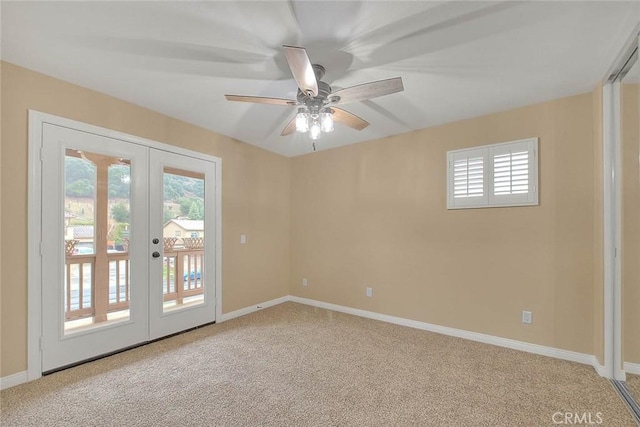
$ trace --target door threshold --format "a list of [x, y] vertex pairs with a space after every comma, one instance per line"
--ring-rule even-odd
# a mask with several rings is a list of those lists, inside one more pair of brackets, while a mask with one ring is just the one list
[[613, 387], [620, 396], [631, 413], [636, 423], [640, 426], [640, 406], [634, 399], [629, 392], [625, 382], [620, 381], [616, 380], [610, 380], [613, 386]]

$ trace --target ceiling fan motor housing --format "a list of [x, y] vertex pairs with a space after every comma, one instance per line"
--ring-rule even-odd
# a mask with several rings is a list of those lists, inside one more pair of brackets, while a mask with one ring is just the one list
[[301, 104], [309, 106], [315, 102], [318, 101], [322, 104], [326, 103], [328, 97], [331, 93], [331, 89], [330, 85], [322, 81], [318, 81], [318, 95], [315, 97], [311, 97], [304, 93], [299, 89], [297, 95], [297, 101]]

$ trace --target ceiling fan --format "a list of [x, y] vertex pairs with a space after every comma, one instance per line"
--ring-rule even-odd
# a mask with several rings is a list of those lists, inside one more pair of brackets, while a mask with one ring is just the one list
[[[325, 68], [320, 65], [311, 63], [305, 48], [293, 46], [283, 45], [284, 53], [290, 69], [298, 87], [297, 98], [293, 99], [235, 95], [225, 95], [227, 100], [235, 101], [298, 107], [298, 112], [287, 124], [281, 133], [282, 136], [290, 135], [296, 131], [303, 133], [308, 132], [311, 139], [318, 140], [322, 132], [333, 132], [333, 121], [338, 122], [357, 130], [362, 130], [370, 124], [363, 119], [343, 109], [335, 106], [358, 101], [362, 101], [390, 94], [404, 90], [401, 77], [371, 82], [342, 89], [333, 92], [330, 85], [321, 80], [325, 73]], [[315, 152], [315, 142], [313, 146]]]

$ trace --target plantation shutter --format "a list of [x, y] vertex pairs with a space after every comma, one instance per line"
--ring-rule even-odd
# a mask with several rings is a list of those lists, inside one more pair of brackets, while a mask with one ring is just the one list
[[447, 208], [450, 209], [537, 205], [539, 200], [538, 191], [538, 162], [537, 158], [538, 138], [528, 139], [483, 146], [470, 149], [463, 149], [447, 152]]
[[535, 166], [537, 139], [532, 139], [488, 147], [489, 166], [491, 173], [491, 191], [489, 195], [489, 205], [507, 205], [537, 202], [537, 171]]
[[449, 208], [456, 207], [483, 205], [488, 203], [488, 184], [486, 163], [487, 151], [483, 149], [478, 149], [448, 153], [448, 191], [449, 197], [448, 204]]

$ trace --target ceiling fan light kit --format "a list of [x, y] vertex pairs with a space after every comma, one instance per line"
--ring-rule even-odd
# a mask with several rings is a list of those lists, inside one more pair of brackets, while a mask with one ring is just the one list
[[[299, 107], [297, 113], [287, 124], [281, 133], [282, 137], [296, 132], [301, 133], [308, 133], [311, 140], [318, 140], [322, 133], [331, 133], [334, 129], [334, 122], [338, 122], [357, 130], [362, 130], [370, 124], [361, 118], [345, 110], [334, 106], [358, 101], [362, 101], [402, 91], [404, 88], [400, 77], [367, 83], [339, 90], [333, 94], [330, 85], [321, 80], [325, 73], [325, 68], [318, 64], [311, 64], [305, 48], [283, 45], [285, 57], [298, 88], [296, 100], [276, 98], [235, 95], [225, 95], [227, 100], [245, 102]], [[315, 142], [313, 146], [315, 152]]]
[[295, 117], [296, 131], [300, 133], [310, 132], [310, 139], [319, 139], [321, 132], [326, 133], [332, 132], [334, 129], [333, 116], [333, 110], [330, 108], [324, 108], [318, 113], [318, 108], [312, 108], [310, 112], [306, 107], [300, 107]]

